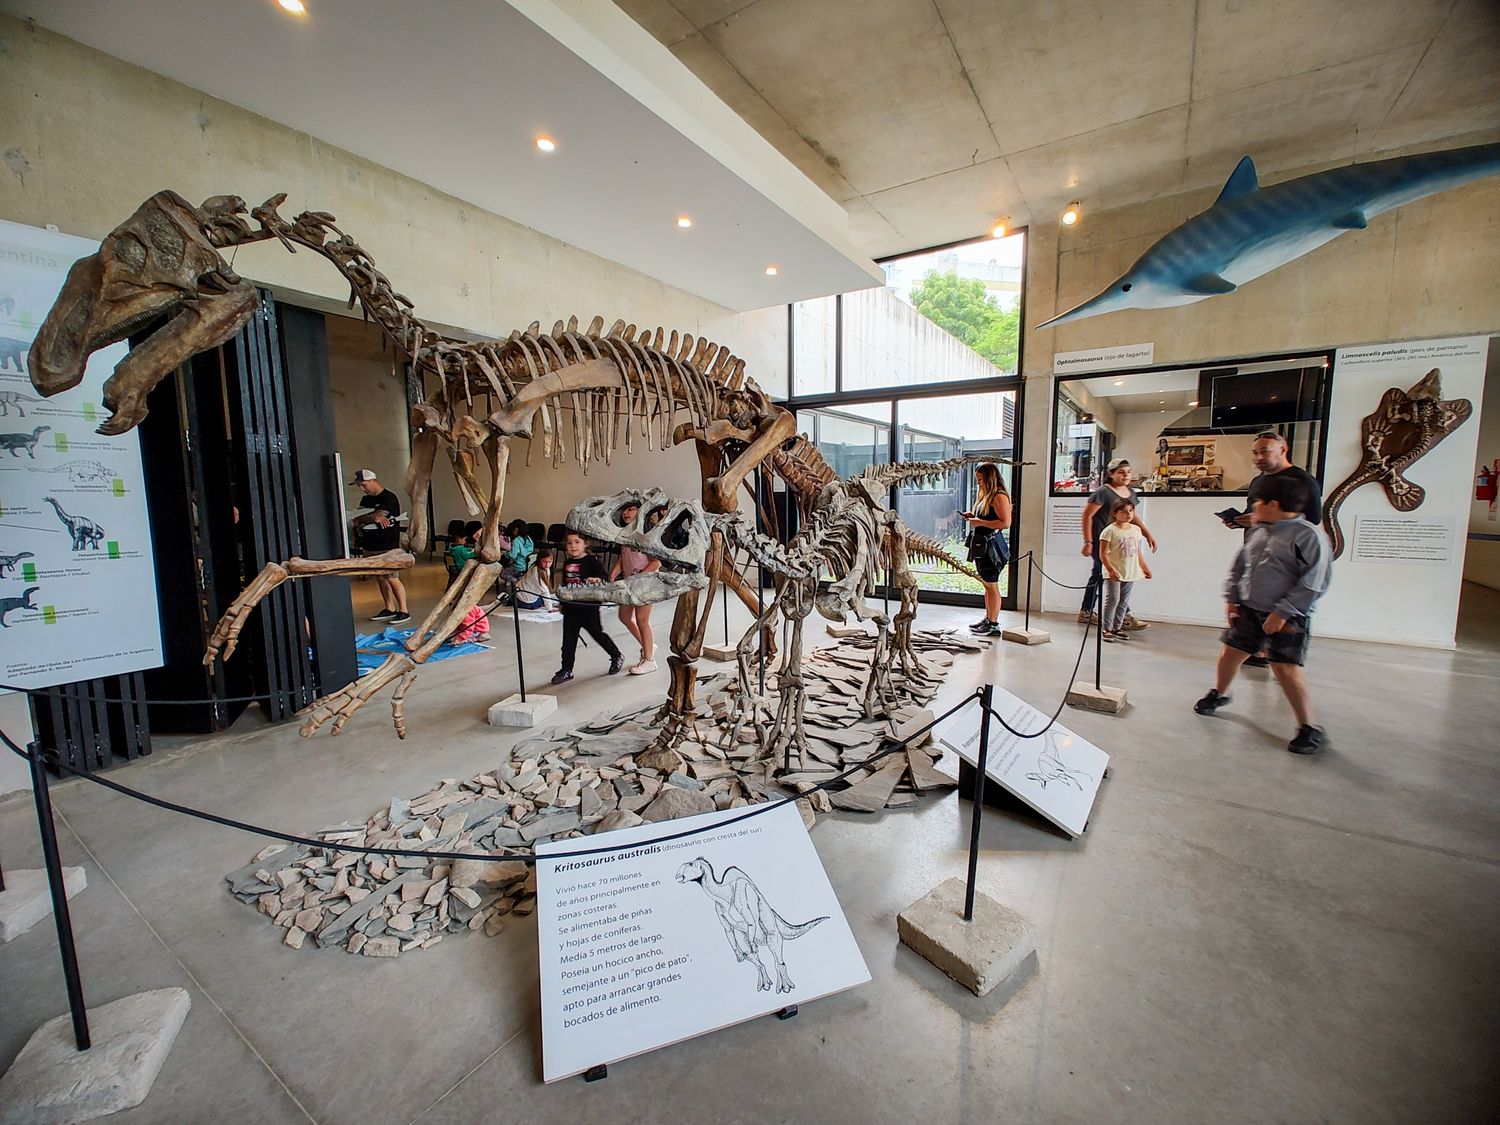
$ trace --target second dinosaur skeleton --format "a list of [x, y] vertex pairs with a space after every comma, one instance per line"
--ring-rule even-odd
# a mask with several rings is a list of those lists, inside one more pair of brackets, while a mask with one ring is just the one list
[[[944, 461], [873, 466], [847, 482], [836, 479], [822, 488], [797, 535], [785, 544], [756, 530], [750, 518], [739, 511], [711, 516], [699, 502], [670, 497], [660, 489], [630, 490], [585, 500], [569, 512], [568, 527], [601, 541], [636, 550], [663, 561], [661, 570], [605, 584], [564, 588], [558, 595], [565, 602], [647, 604], [708, 587], [710, 607], [715, 574], [723, 569], [723, 561], [742, 551], [773, 576], [775, 594], [737, 644], [738, 677], [735, 712], [724, 736], [731, 743], [748, 723], [767, 759], [808, 750], [805, 730], [806, 686], [802, 676], [804, 621], [814, 609], [827, 620], [843, 624], [851, 617], [876, 625], [875, 644], [860, 703], [867, 718], [892, 709], [890, 678], [893, 665], [915, 681], [929, 676], [911, 643], [918, 588], [907, 553], [908, 528], [884, 502], [893, 486], [939, 477], [986, 457], [972, 455]], [[672, 695], [658, 715], [663, 734], [651, 751], [656, 769], [673, 770], [682, 764], [674, 748], [693, 726], [694, 701]], [[782, 662], [776, 676], [778, 699], [773, 708], [752, 691], [751, 654], [756, 639], [780, 626], [783, 632]], [[709, 616], [706, 610], [691, 635], [672, 634], [673, 663], [696, 661]], [[894, 618], [873, 602], [884, 566], [900, 601]], [[636, 516], [627, 523], [621, 513], [635, 507]]]

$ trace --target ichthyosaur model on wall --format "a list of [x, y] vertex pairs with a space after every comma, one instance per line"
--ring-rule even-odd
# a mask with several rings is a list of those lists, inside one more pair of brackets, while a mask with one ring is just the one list
[[1101, 293], [1036, 327], [1044, 328], [1120, 310], [1165, 308], [1187, 304], [1230, 291], [1314, 250], [1346, 232], [1365, 228], [1372, 218], [1412, 201], [1500, 173], [1500, 144], [1488, 144], [1345, 166], [1260, 188], [1252, 158], [1242, 157], [1212, 207], [1165, 235]]

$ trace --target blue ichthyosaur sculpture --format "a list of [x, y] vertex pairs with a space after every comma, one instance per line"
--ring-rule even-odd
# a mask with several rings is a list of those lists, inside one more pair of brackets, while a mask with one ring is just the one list
[[1228, 292], [1315, 249], [1350, 230], [1363, 229], [1372, 218], [1412, 201], [1500, 173], [1500, 144], [1488, 144], [1345, 166], [1260, 188], [1252, 158], [1242, 157], [1212, 207], [1162, 237], [1124, 274], [1103, 291], [1074, 308], [1037, 326], [1048, 327], [1122, 309], [1153, 309], [1183, 305]]

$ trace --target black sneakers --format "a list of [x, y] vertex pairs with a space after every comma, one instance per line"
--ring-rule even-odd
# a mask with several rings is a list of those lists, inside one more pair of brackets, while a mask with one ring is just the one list
[[375, 621], [388, 621], [400, 615], [396, 609], [383, 609], [370, 616], [368, 620]]
[[1230, 703], [1232, 699], [1231, 695], [1218, 693], [1216, 689], [1210, 689], [1204, 697], [1195, 703], [1194, 710], [1201, 715], [1213, 715], [1217, 709]]
[[386, 619], [387, 623], [393, 625], [398, 625], [407, 623], [411, 621], [411, 617], [409, 613], [402, 613], [398, 611], [392, 616]]
[[551, 685], [560, 685], [573, 679], [574, 675], [572, 671], [568, 670], [559, 670], [551, 679]]
[[624, 657], [622, 653], [617, 652], [612, 658], [608, 670], [608, 675], [612, 676], [618, 674], [624, 666]]
[[1308, 755], [1319, 752], [1324, 746], [1326, 739], [1325, 731], [1320, 727], [1312, 725], [1302, 725], [1293, 739], [1289, 742], [1287, 747], [1288, 751], [1295, 754]]
[[977, 635], [983, 635], [988, 634], [996, 623], [986, 617], [968, 626], [969, 631]]

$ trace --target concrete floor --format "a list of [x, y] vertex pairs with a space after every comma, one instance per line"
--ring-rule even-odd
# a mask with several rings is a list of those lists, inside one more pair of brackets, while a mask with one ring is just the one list
[[[381, 1122], [654, 1121], [1461, 1121], [1488, 1118], [1500, 1102], [1493, 1054], [1500, 1023], [1500, 779], [1492, 714], [1500, 677], [1500, 594], [1468, 586], [1457, 652], [1318, 641], [1310, 671], [1334, 748], [1311, 761], [1282, 750], [1293, 724], [1271, 680], [1253, 672], [1219, 718], [1201, 719], [1189, 707], [1208, 685], [1216, 638], [1208, 629], [1156, 625], [1138, 644], [1105, 649], [1105, 681], [1129, 687], [1132, 707], [1120, 718], [1066, 710], [1063, 720], [1114, 755], [1088, 834], [1072, 843], [1034, 820], [998, 812], [985, 821], [981, 878], [987, 891], [1029, 916], [1039, 935], [1040, 972], [1004, 1005], [974, 1000], [896, 943], [895, 913], [964, 866], [968, 807], [948, 793], [912, 811], [824, 818], [812, 834], [875, 978], [867, 986], [809, 1005], [790, 1023], [767, 1018], [623, 1063], [603, 1083], [542, 1086], [534, 922], [515, 918], [496, 940], [468, 934], [390, 962], [281, 945], [268, 921], [228, 895], [222, 878], [262, 846], [256, 838], [158, 811], [75, 779], [55, 787], [65, 861], [87, 867], [90, 886], [72, 902], [89, 1002], [173, 984], [189, 989], [194, 1007], [149, 1101], [118, 1119], [131, 1122]], [[153, 794], [295, 832], [362, 818], [387, 800], [495, 765], [514, 736], [485, 726], [485, 706], [514, 688], [514, 657], [504, 648], [431, 668], [407, 700], [412, 738], [396, 741], [383, 703], [357, 718], [342, 737], [299, 740], [292, 725], [269, 729], [252, 714], [220, 738], [162, 740], [154, 757], [111, 775]], [[9, 1062], [38, 1023], [67, 1009], [51, 926], [47, 923], [0, 949], [0, 1066]], [[1052, 617], [1053, 645], [1005, 646], [960, 662], [939, 703], [988, 676], [1047, 710], [1066, 689], [1081, 630]], [[558, 691], [563, 717], [581, 717], [665, 686], [666, 676], [602, 679], [602, 655], [583, 651], [577, 680]], [[0, 803], [0, 855], [8, 868], [40, 863], [29, 801]], [[529, 682], [540, 689], [555, 667], [558, 625], [526, 625]], [[428, 573], [413, 584], [413, 608], [430, 603], [440, 583]], [[972, 612], [924, 606], [926, 625], [968, 620]]]

